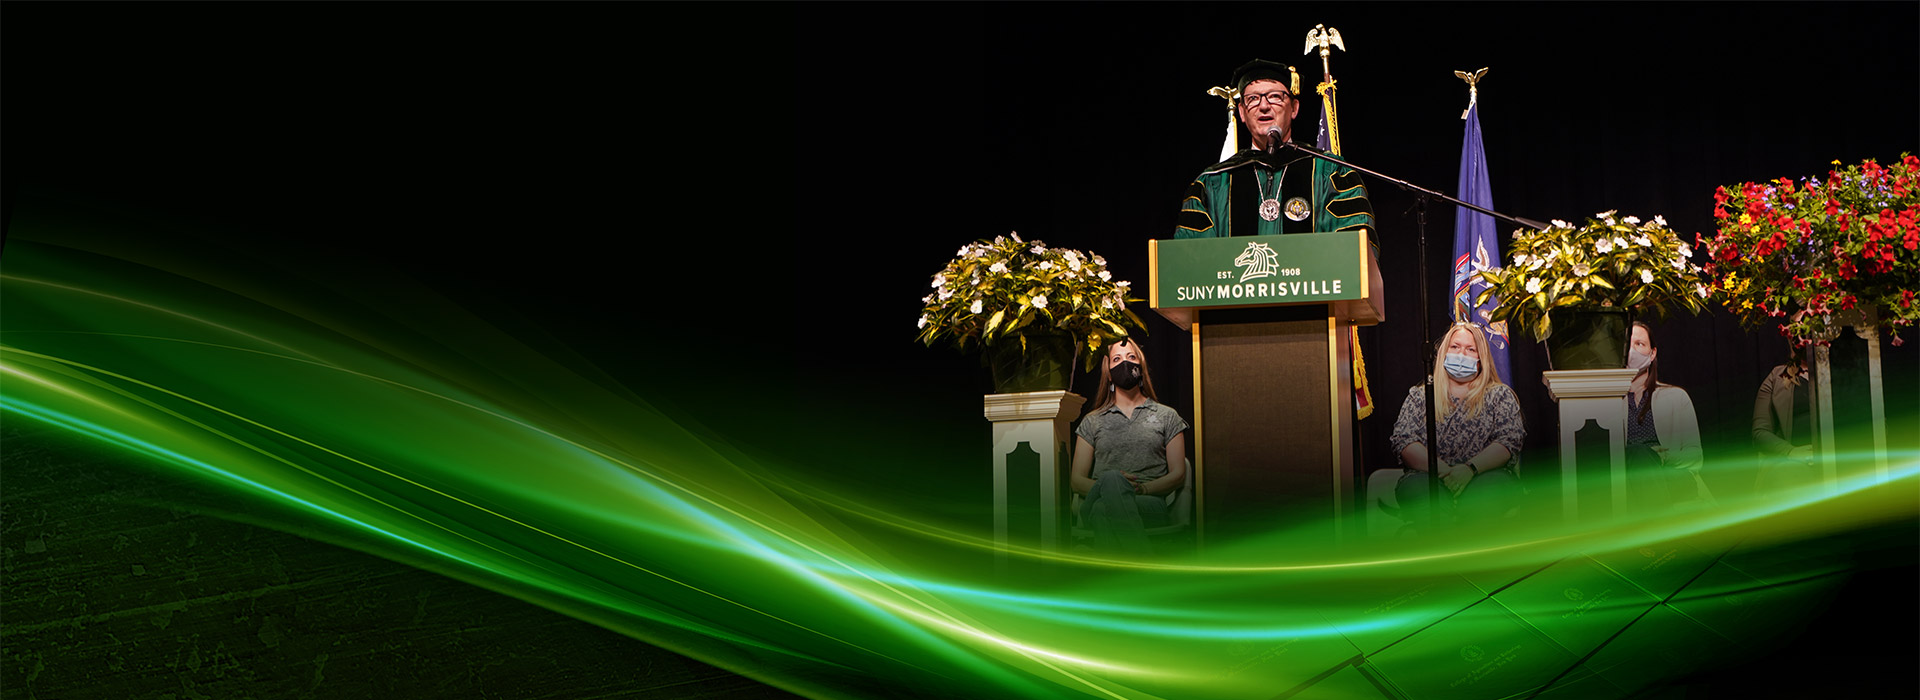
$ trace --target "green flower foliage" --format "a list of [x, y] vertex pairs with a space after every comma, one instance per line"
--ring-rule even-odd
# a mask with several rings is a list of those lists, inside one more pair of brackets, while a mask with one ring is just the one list
[[1040, 241], [1023, 241], [1017, 233], [967, 244], [932, 280], [933, 292], [923, 299], [925, 306], [919, 321], [919, 341], [929, 346], [943, 340], [964, 351], [982, 346], [1018, 342], [1024, 354], [1028, 336], [1063, 334], [1076, 340], [1088, 370], [1104, 346], [1129, 334], [1129, 328], [1145, 331], [1145, 325], [1126, 305], [1142, 299], [1128, 296], [1131, 283], [1113, 279], [1102, 256], [1065, 248], [1050, 248]]
[[1620, 309], [1662, 313], [1676, 307], [1697, 314], [1703, 310], [1711, 289], [1702, 284], [1701, 270], [1690, 261], [1691, 249], [1658, 215], [1649, 223], [1632, 216], [1616, 218], [1616, 211], [1599, 213], [1579, 226], [1555, 219], [1547, 230], [1515, 230], [1510, 247], [1510, 264], [1505, 267], [1479, 271], [1474, 274], [1489, 285], [1475, 300], [1477, 306], [1492, 298], [1498, 305], [1490, 320], [1509, 323], [1542, 341], [1552, 334], [1551, 309], [1585, 310]]

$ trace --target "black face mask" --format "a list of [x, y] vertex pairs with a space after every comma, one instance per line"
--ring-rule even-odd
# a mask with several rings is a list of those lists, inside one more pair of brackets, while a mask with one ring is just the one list
[[1125, 390], [1132, 390], [1139, 386], [1143, 379], [1143, 370], [1139, 364], [1131, 361], [1123, 361], [1112, 366], [1110, 373], [1111, 379], [1116, 386]]

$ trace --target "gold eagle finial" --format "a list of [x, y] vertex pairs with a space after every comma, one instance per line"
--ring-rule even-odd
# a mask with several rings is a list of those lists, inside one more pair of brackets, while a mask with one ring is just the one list
[[1306, 40], [1306, 54], [1312, 54], [1317, 49], [1322, 62], [1323, 70], [1323, 95], [1325, 86], [1333, 83], [1330, 71], [1330, 48], [1338, 48], [1342, 51], [1346, 51], [1340, 34], [1337, 29], [1326, 27], [1318, 23], [1315, 28], [1309, 31]]
[[1464, 71], [1454, 71], [1455, 76], [1467, 82], [1470, 88], [1470, 100], [1468, 108], [1464, 110], [1461, 117], [1464, 121], [1468, 117], [1468, 113], [1477, 102], [1477, 84], [1484, 76], [1490, 68], [1484, 67], [1471, 73]]
[[1329, 55], [1329, 46], [1345, 51], [1341, 36], [1337, 29], [1330, 28], [1318, 23], [1315, 28], [1308, 33], [1305, 53], [1312, 54], [1317, 47], [1323, 59]]

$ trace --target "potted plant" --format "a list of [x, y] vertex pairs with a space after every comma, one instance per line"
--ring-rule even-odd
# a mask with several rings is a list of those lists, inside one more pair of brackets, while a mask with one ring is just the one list
[[1915, 300], [1920, 274], [1920, 158], [1905, 153], [1897, 163], [1884, 167], [1872, 160], [1831, 170], [1825, 179], [1805, 178], [1798, 184], [1786, 178], [1721, 187], [1715, 193], [1716, 236], [1703, 242], [1711, 260], [1704, 266], [1720, 303], [1751, 327], [1773, 322], [1796, 348], [1829, 343], [1843, 325], [1876, 328], [1891, 335], [1895, 346], [1903, 342], [1898, 333], [1920, 319], [1920, 303]]
[[1067, 389], [1071, 378], [1071, 364], [1077, 350], [1088, 370], [1105, 345], [1129, 334], [1129, 328], [1144, 330], [1144, 324], [1126, 305], [1141, 299], [1128, 296], [1131, 283], [1114, 279], [1103, 256], [1082, 251], [1049, 247], [1042, 241], [1024, 241], [1016, 232], [964, 245], [931, 282], [932, 292], [923, 298], [924, 308], [918, 321], [920, 341], [929, 346], [944, 340], [962, 351], [978, 348], [992, 369], [997, 393]]
[[1690, 261], [1691, 250], [1659, 215], [1646, 223], [1634, 216], [1617, 217], [1614, 210], [1595, 215], [1580, 226], [1556, 219], [1544, 230], [1520, 229], [1512, 234], [1509, 266], [1475, 272], [1489, 287], [1476, 298], [1476, 306], [1494, 299], [1498, 305], [1489, 320], [1507, 323], [1547, 344], [1550, 366], [1555, 369], [1589, 369], [1625, 367], [1630, 314], [1645, 311], [1661, 313], [1674, 306], [1696, 314], [1703, 310], [1709, 290], [1702, 282], [1701, 269]]

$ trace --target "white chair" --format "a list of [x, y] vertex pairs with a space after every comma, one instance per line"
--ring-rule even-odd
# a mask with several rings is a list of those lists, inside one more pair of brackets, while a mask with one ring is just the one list
[[1370, 537], [1385, 538], [1395, 536], [1407, 522], [1398, 516], [1399, 509], [1395, 487], [1408, 470], [1401, 467], [1377, 469], [1368, 476], [1366, 484], [1366, 514], [1367, 533]]
[[[1193, 516], [1193, 485], [1196, 477], [1189, 458], [1186, 477], [1178, 488], [1166, 495], [1167, 503], [1168, 524], [1160, 527], [1147, 528], [1145, 532], [1149, 538], [1181, 533], [1191, 528]], [[1071, 500], [1070, 511], [1072, 520], [1071, 541], [1076, 542], [1093, 539], [1093, 532], [1082, 522], [1080, 514], [1084, 496], [1074, 492]]]

